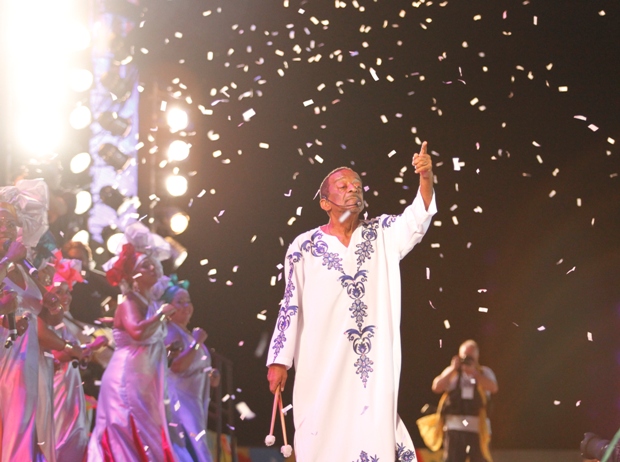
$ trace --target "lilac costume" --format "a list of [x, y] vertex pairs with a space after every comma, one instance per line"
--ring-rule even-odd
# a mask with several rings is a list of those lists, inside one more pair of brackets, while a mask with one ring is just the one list
[[[212, 458], [208, 448], [206, 431], [209, 405], [211, 358], [208, 350], [204, 345], [200, 345], [200, 350], [195, 354], [192, 363], [185, 371], [177, 373], [168, 372], [168, 391], [170, 399], [170, 430], [175, 452], [180, 460], [191, 462], [211, 462]], [[188, 348], [194, 340], [192, 335], [176, 324], [171, 321], [168, 325], [168, 333], [166, 339], [166, 345], [176, 341], [181, 341], [184, 350]]]

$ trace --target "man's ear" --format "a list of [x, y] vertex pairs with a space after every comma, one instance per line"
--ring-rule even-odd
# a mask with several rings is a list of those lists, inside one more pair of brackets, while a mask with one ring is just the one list
[[327, 198], [321, 197], [320, 202], [320, 206], [324, 211], [328, 212], [331, 210], [332, 206], [330, 202], [325, 199]]

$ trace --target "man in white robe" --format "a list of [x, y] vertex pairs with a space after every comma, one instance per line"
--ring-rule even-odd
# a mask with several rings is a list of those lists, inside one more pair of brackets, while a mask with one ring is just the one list
[[400, 322], [401, 313], [400, 260], [422, 239], [436, 210], [433, 188], [432, 162], [425, 141], [419, 154], [414, 154], [412, 164], [420, 178], [420, 188], [412, 204], [399, 216], [383, 215], [370, 221], [358, 218], [364, 207], [362, 182], [358, 174], [345, 167], [332, 171], [322, 183], [320, 205], [329, 215], [329, 223], [298, 236], [288, 249], [285, 261], [286, 286], [268, 356], [268, 378], [271, 391], [284, 390], [288, 368], [295, 364], [295, 381], [293, 393], [296, 459], [300, 462], [373, 462], [416, 461], [416, 456], [410, 436], [397, 414], [397, 402], [401, 363]]

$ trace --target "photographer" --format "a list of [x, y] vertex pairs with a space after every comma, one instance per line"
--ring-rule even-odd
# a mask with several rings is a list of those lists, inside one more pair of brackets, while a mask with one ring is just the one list
[[453, 357], [450, 365], [439, 375], [433, 380], [432, 391], [439, 394], [448, 393], [442, 412], [444, 416], [444, 462], [464, 462], [469, 455], [470, 462], [490, 462], [489, 446], [491, 430], [487, 412], [490, 395], [499, 391], [495, 375], [491, 369], [479, 364], [479, 349], [477, 343], [471, 339], [461, 343], [458, 356]]

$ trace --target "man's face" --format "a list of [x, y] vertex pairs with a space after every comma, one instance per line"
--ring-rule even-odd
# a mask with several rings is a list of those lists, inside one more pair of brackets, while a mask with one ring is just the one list
[[[328, 179], [329, 189], [328, 199], [334, 204], [347, 206], [348, 210], [354, 211], [359, 213], [363, 208], [363, 188], [361, 179], [357, 173], [349, 169], [342, 169], [332, 174]], [[356, 206], [357, 203], [361, 204]]]
[[475, 345], [470, 344], [460, 347], [459, 356], [462, 359], [469, 357], [473, 358], [477, 364], [479, 360], [479, 353], [478, 349]]

